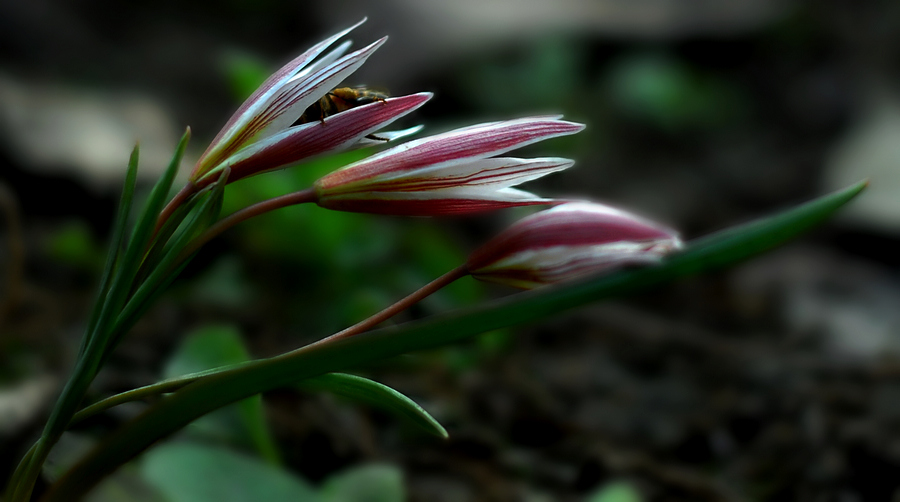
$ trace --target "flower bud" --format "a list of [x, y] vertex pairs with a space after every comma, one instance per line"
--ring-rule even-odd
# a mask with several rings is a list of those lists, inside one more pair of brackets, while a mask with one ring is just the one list
[[528, 289], [543, 285], [571, 280], [622, 266], [656, 263], [669, 252], [680, 248], [682, 244], [676, 232], [642, 218], [608, 206], [586, 202], [571, 202], [527, 217], [514, 224], [471, 254], [466, 265], [471, 275], [478, 279]]
[[320, 206], [337, 210], [400, 215], [429, 216], [472, 213], [513, 206], [557, 203], [552, 200], [510, 187], [573, 166], [572, 160], [560, 158], [525, 159], [493, 156], [545, 139], [575, 133], [583, 129], [583, 125], [560, 120], [555, 117], [532, 117], [477, 125], [405, 143], [343, 168], [323, 177], [314, 184]]

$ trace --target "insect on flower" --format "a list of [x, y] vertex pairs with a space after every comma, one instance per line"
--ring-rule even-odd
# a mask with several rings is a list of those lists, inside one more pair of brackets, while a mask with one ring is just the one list
[[302, 124], [317, 121], [324, 121], [324, 118], [356, 107], [375, 102], [383, 102], [388, 98], [388, 94], [361, 87], [344, 87], [331, 90], [315, 103], [307, 108], [294, 125]]
[[[326, 94], [318, 101], [305, 110], [298, 120], [292, 125], [297, 125], [316, 121], [320, 121], [324, 125], [325, 118], [359, 106], [377, 102], [385, 102], [388, 97], [387, 93], [377, 91], [362, 87], [344, 87], [334, 89]], [[370, 134], [365, 137], [372, 140], [390, 141], [390, 138], [385, 138]]]
[[416, 132], [418, 128], [379, 134], [373, 138], [372, 134], [399, 118], [415, 110], [431, 98], [431, 93], [421, 93], [393, 98], [370, 90], [336, 86], [355, 71], [386, 41], [386, 36], [359, 50], [345, 55], [351, 44], [347, 41], [330, 52], [325, 51], [360, 23], [317, 44], [287, 64], [268, 78], [235, 112], [198, 161], [190, 177], [192, 183], [203, 186], [217, 178], [219, 173], [227, 167], [231, 168], [230, 182], [249, 176], [294, 165], [310, 157], [371, 144], [376, 139], [380, 142], [399, 138]]

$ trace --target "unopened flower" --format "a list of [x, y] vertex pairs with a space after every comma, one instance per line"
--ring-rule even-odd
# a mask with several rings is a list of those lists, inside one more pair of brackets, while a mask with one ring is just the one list
[[572, 280], [620, 266], [655, 263], [668, 253], [683, 246], [677, 233], [653, 222], [605, 205], [585, 202], [574, 202], [564, 204], [522, 219], [501, 233], [470, 255], [465, 268], [473, 277], [486, 281], [506, 284], [526, 289], [548, 284]]
[[543, 158], [525, 159], [493, 156], [545, 139], [575, 133], [583, 129], [583, 125], [560, 120], [556, 117], [534, 117], [476, 125], [405, 143], [345, 167], [318, 180], [315, 184], [318, 205], [338, 210], [386, 214], [427, 216], [471, 213], [513, 206], [554, 203], [554, 201], [511, 187], [572, 166], [574, 161], [561, 158]]
[[[422, 105], [431, 97], [430, 92], [381, 100], [353, 108], [317, 121], [294, 125], [303, 112], [361, 66], [372, 53], [385, 42], [385, 37], [357, 51], [344, 55], [351, 43], [346, 42], [322, 57], [326, 49], [361, 23], [360, 23], [317, 44], [287, 64], [271, 76], [243, 103], [218, 134], [198, 161], [190, 177], [192, 182], [208, 181], [217, 178], [218, 172], [227, 167], [231, 168], [229, 182], [252, 175], [289, 166], [314, 155], [342, 150], [368, 143], [365, 137]], [[384, 139], [395, 139], [399, 134], [387, 134]]]

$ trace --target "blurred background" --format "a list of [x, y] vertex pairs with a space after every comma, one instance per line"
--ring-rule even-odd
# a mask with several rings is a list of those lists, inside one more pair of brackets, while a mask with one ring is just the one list
[[[74, 359], [94, 290], [129, 151], [140, 139], [142, 180], [148, 185], [165, 165], [185, 125], [194, 130], [185, 170], [242, 100], [272, 71], [315, 42], [367, 16], [352, 36], [358, 47], [386, 34], [392, 38], [347, 82], [404, 94], [428, 89], [437, 96], [406, 122], [434, 133], [481, 121], [555, 112], [588, 125], [584, 133], [523, 148], [517, 156], [552, 155], [577, 159], [575, 168], [524, 187], [542, 194], [586, 197], [618, 205], [677, 227], [688, 240], [786, 207], [868, 177], [872, 187], [837, 219], [805, 238], [727, 272], [693, 278], [525, 327], [486, 334], [467, 344], [394, 359], [357, 371], [411, 396], [448, 428], [450, 440], [434, 439], [382, 411], [288, 388], [205, 418], [119, 472], [92, 496], [97, 501], [205, 501], [199, 493], [228, 488], [214, 500], [282, 500], [267, 488], [329, 501], [568, 501], [783, 500], [856, 502], [900, 498], [900, 276], [900, 3], [888, 1], [672, 0], [440, 1], [436, 0], [157, 2], [0, 0], [0, 480], [4, 480], [38, 434]], [[464, 261], [467, 252], [528, 211], [513, 210], [467, 219], [403, 219], [339, 213], [302, 206], [267, 215], [212, 242], [121, 345], [91, 391], [91, 400], [210, 365], [283, 352], [353, 324]], [[225, 211], [306, 186], [318, 176], [367, 153], [357, 152], [231, 185]], [[134, 403], [89, 421], [64, 439], [47, 474], [51, 478], [100, 437], [142, 409]], [[514, 293], [464, 279], [396, 320], [418, 318]]]

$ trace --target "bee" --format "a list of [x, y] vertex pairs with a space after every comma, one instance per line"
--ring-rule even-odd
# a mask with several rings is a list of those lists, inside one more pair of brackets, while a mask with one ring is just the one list
[[[375, 102], [384, 102], [389, 96], [385, 93], [361, 87], [342, 87], [333, 89], [313, 104], [308, 107], [293, 125], [297, 125], [312, 122], [317, 120], [323, 123], [326, 117], [363, 105]], [[366, 138], [385, 141], [389, 139], [378, 137], [374, 135], [368, 135]]]

